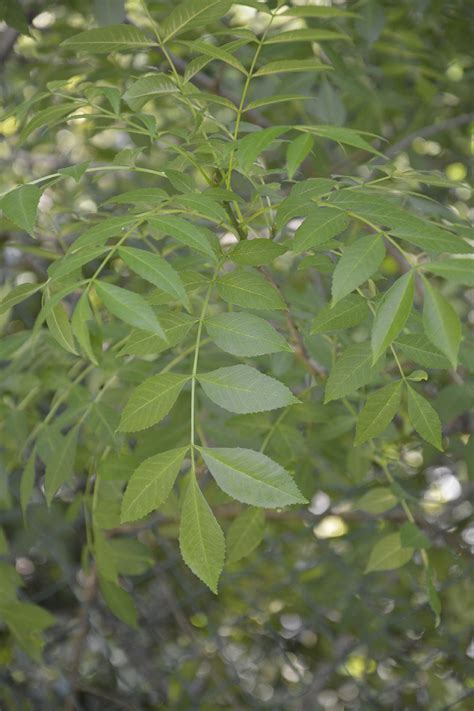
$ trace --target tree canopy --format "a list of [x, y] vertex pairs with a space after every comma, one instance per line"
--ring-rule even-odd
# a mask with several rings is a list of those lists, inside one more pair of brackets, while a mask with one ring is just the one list
[[52, 3], [4, 0], [0, 4], [1, 37], [0, 318], [0, 473], [0, 702], [7, 709], [264, 709], [391, 709], [470, 710], [474, 699], [472, 581], [474, 444], [472, 433], [474, 286], [472, 171], [472, 4], [463, 0], [319, 2], [268, 0], [68, 0]]

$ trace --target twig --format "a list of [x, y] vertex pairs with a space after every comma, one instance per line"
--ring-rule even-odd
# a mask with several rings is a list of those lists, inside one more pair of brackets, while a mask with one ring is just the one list
[[76, 637], [73, 654], [70, 676], [71, 692], [66, 704], [66, 711], [75, 711], [78, 707], [77, 696], [77, 692], [80, 687], [79, 681], [80, 679], [80, 672], [81, 660], [84, 649], [89, 628], [89, 609], [96, 595], [97, 589], [97, 579], [95, 569], [91, 573], [91, 577], [87, 580], [84, 591], [84, 597], [80, 611], [79, 618], [79, 629]]
[[409, 147], [414, 139], [418, 137], [423, 138], [428, 138], [444, 131], [450, 130], [474, 121], [474, 112], [468, 112], [445, 120], [438, 123], [430, 124], [413, 131], [397, 142], [388, 148], [385, 154], [388, 158], [392, 158], [402, 151]]

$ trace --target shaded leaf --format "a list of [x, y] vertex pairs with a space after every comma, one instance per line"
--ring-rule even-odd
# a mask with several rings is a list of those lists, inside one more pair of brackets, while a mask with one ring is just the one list
[[356, 508], [366, 511], [372, 514], [379, 514], [391, 509], [398, 504], [398, 500], [389, 487], [374, 487], [356, 501]]
[[354, 344], [345, 351], [336, 362], [332, 369], [326, 384], [325, 397], [325, 403], [344, 397], [352, 393], [361, 387], [373, 381], [381, 366], [379, 361], [375, 367], [372, 366], [372, 353], [369, 344]]
[[434, 262], [424, 263], [422, 268], [455, 283], [470, 287], [474, 287], [474, 260], [466, 258], [453, 258]]
[[137, 328], [155, 333], [166, 341], [166, 336], [151, 306], [140, 295], [123, 288], [104, 282], [95, 282], [95, 288], [99, 296], [108, 310], [115, 316], [125, 322]]
[[314, 140], [310, 134], [302, 134], [288, 144], [286, 154], [286, 163], [288, 178], [292, 179], [299, 166], [310, 153], [313, 147]]
[[372, 549], [367, 566], [364, 572], [366, 573], [376, 571], [393, 570], [401, 567], [407, 563], [413, 556], [413, 548], [404, 548], [401, 543], [400, 534], [394, 533], [386, 536], [379, 540]]
[[48, 459], [46, 467], [45, 480], [44, 484], [46, 500], [49, 505], [57, 491], [63, 484], [69, 480], [73, 473], [75, 461], [78, 432], [75, 427], [65, 436], [59, 436], [55, 442], [57, 448]]
[[4, 313], [17, 304], [22, 302], [30, 296], [42, 289], [43, 284], [29, 283], [24, 283], [17, 286], [10, 290], [0, 303], [0, 315]]
[[227, 563], [233, 563], [249, 555], [262, 541], [265, 529], [265, 512], [261, 509], [252, 507], [247, 509], [237, 516], [231, 524], [227, 532], [226, 540], [227, 558]]
[[398, 410], [400, 405], [401, 395], [401, 381], [397, 381], [386, 386], [369, 395], [366, 402], [365, 406], [359, 414], [356, 425], [356, 444], [358, 445], [382, 433], [390, 423]]
[[419, 394], [408, 384], [408, 414], [411, 423], [420, 436], [442, 452], [442, 435], [440, 418], [435, 410], [428, 401]]

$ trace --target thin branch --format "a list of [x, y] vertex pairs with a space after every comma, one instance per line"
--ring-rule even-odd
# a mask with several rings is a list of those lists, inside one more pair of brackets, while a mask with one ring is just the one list
[[403, 138], [388, 148], [385, 154], [389, 159], [393, 157], [410, 146], [414, 139], [419, 138], [428, 138], [444, 131], [450, 130], [474, 121], [474, 112], [468, 112], [440, 122], [424, 126], [408, 134]]

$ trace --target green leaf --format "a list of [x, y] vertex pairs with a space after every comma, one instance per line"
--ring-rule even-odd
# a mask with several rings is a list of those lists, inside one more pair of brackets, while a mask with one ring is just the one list
[[323, 64], [316, 59], [309, 58], [311, 59], [292, 59], [272, 61], [263, 66], [254, 73], [255, 77], [294, 72], [311, 72], [332, 71], [333, 68], [327, 64]]
[[286, 225], [288, 221], [295, 217], [305, 216], [311, 213], [314, 209], [314, 205], [312, 201], [329, 194], [336, 184], [334, 180], [323, 178], [313, 178], [296, 183], [293, 187], [290, 195], [281, 202], [277, 209], [275, 224], [276, 229], [280, 230]]
[[470, 287], [474, 287], [474, 260], [466, 258], [452, 258], [434, 262], [429, 262], [422, 265], [423, 269], [427, 270], [452, 282]]
[[349, 35], [331, 30], [307, 28], [302, 28], [281, 32], [269, 37], [265, 41], [265, 45], [271, 45], [292, 42], [315, 42], [341, 40], [350, 40]]
[[410, 271], [403, 276], [399, 278], [383, 296], [377, 307], [372, 330], [371, 342], [374, 364], [402, 330], [410, 314], [412, 308], [414, 295], [414, 273]]
[[126, 323], [140, 329], [152, 332], [158, 335], [165, 341], [166, 337], [162, 328], [158, 321], [152, 308], [140, 295], [123, 288], [103, 282], [95, 282], [95, 288], [97, 293], [103, 302], [105, 306], [112, 314]]
[[195, 29], [213, 21], [221, 19], [226, 13], [232, 4], [230, 0], [185, 0], [174, 7], [161, 24], [160, 31], [162, 42], [167, 42], [181, 33], [190, 29]]
[[99, 587], [105, 602], [113, 614], [120, 620], [133, 628], [137, 628], [137, 615], [134, 602], [131, 596], [119, 585], [114, 583], [99, 575]]
[[292, 179], [298, 168], [305, 158], [309, 155], [313, 148], [314, 140], [310, 134], [302, 134], [288, 144], [286, 155], [286, 163], [288, 178]]
[[324, 244], [342, 232], [349, 225], [349, 220], [345, 214], [340, 211], [330, 207], [321, 208], [311, 211], [302, 224], [296, 231], [293, 243], [293, 251], [300, 253], [317, 246]]
[[67, 351], [75, 355], [78, 355], [75, 345], [73, 334], [66, 309], [63, 303], [59, 302], [49, 311], [46, 317], [46, 322], [51, 334], [61, 347]]
[[245, 266], [258, 266], [268, 264], [286, 252], [286, 247], [266, 238], [258, 238], [250, 240], [241, 240], [229, 254], [230, 259], [237, 264]]
[[78, 183], [87, 170], [90, 164], [90, 161], [86, 161], [81, 163], [63, 168], [58, 169], [58, 173], [67, 177], [72, 177], [75, 182]]
[[429, 377], [427, 372], [423, 370], [416, 370], [412, 372], [411, 372], [409, 376], [406, 377], [410, 381], [417, 382], [426, 381], [430, 378]]
[[407, 548], [426, 549], [430, 547], [430, 542], [426, 535], [417, 527], [415, 523], [408, 521], [400, 528], [400, 540], [403, 548]]
[[142, 518], [152, 511], [158, 509], [166, 500], [171, 492], [181, 467], [188, 448], [184, 447], [178, 449], [170, 450], [150, 457], [141, 463], [131, 476], [124, 494], [121, 512], [121, 522], [134, 521]]
[[143, 278], [180, 301], [189, 309], [190, 307], [189, 299], [183, 284], [178, 274], [168, 262], [158, 255], [148, 251], [129, 247], [121, 247], [118, 251], [119, 255], [131, 270]]
[[225, 493], [243, 503], [266, 508], [273, 508], [307, 502], [298, 489], [288, 472], [278, 464], [262, 453], [240, 448], [206, 448], [200, 447], [199, 450], [210, 472], [218, 485]]
[[167, 75], [161, 73], [158, 73], [143, 77], [135, 81], [131, 84], [123, 95], [123, 98], [128, 104], [132, 110], [137, 111], [150, 99], [158, 96], [167, 95], [179, 92], [178, 88], [171, 78]]
[[237, 312], [219, 314], [206, 320], [205, 327], [211, 339], [223, 350], [237, 356], [249, 357], [284, 351], [291, 351], [290, 347], [282, 336], [265, 320], [252, 314]]
[[44, 486], [46, 499], [49, 506], [57, 491], [64, 483], [68, 481], [73, 474], [76, 454], [78, 430], [74, 428], [65, 436], [58, 435], [58, 439], [54, 442], [57, 448], [48, 459], [46, 469]]
[[24, 10], [18, 0], [1, 0], [0, 5], [0, 20], [4, 21], [8, 26], [15, 29], [20, 33], [27, 35], [29, 34], [28, 19]]
[[145, 331], [135, 330], [134, 329], [118, 355], [128, 354], [138, 356], [143, 356], [157, 354], [178, 344], [186, 337], [190, 330], [196, 322], [196, 319], [181, 313], [175, 312], [165, 312], [160, 315], [160, 323], [166, 336], [166, 341], [155, 335]]
[[66, 255], [52, 264], [48, 269], [48, 275], [52, 283], [61, 279], [102, 255], [106, 251], [107, 247], [103, 246], [98, 247], [88, 246]]
[[395, 343], [396, 347], [400, 349], [406, 357], [418, 364], [428, 368], [437, 368], [448, 369], [450, 364], [449, 361], [431, 342], [423, 333], [416, 333], [414, 334], [407, 334], [399, 337]]
[[162, 373], [147, 379], [134, 390], [123, 411], [119, 426], [119, 431], [132, 432], [147, 428], [161, 421], [170, 411], [177, 399], [185, 383], [189, 380], [190, 376], [181, 374], [169, 373]]
[[408, 383], [408, 414], [411, 423], [420, 436], [441, 451], [443, 450], [442, 443], [442, 435], [440, 418], [435, 410], [428, 401], [415, 391]]
[[38, 204], [42, 194], [40, 189], [33, 185], [23, 185], [7, 193], [0, 201], [0, 206], [5, 216], [9, 219], [16, 225], [31, 235], [34, 234]]
[[388, 426], [399, 409], [401, 397], [401, 391], [402, 381], [397, 381], [377, 390], [368, 397], [365, 406], [359, 414], [356, 424], [356, 436], [355, 443], [358, 445], [381, 434]]
[[94, 317], [90, 306], [87, 292], [84, 292], [80, 298], [75, 308], [71, 321], [72, 330], [82, 350], [89, 360], [96, 365], [98, 364], [97, 359], [94, 353], [91, 343], [88, 322], [94, 321]]
[[141, 50], [152, 46], [156, 44], [147, 33], [131, 25], [121, 24], [104, 27], [91, 29], [75, 35], [61, 42], [61, 46], [77, 52], [100, 53], [107, 53], [115, 51], [132, 50]]
[[338, 262], [333, 275], [332, 288], [333, 305], [362, 284], [378, 269], [385, 256], [385, 247], [382, 239], [373, 235], [369, 235], [358, 238], [349, 246], [345, 250]]
[[221, 298], [228, 303], [234, 304], [243, 308], [256, 309], [285, 309], [286, 306], [280, 295], [273, 285], [257, 272], [240, 269], [235, 270], [220, 277], [217, 281], [218, 291]]
[[174, 196], [174, 202], [180, 206], [185, 208], [184, 212], [195, 212], [209, 220], [218, 224], [226, 222], [228, 215], [222, 206], [212, 197], [201, 192], [194, 192], [192, 193]]
[[109, 238], [119, 237], [123, 236], [123, 232], [124, 228], [130, 228], [134, 223], [137, 224], [137, 217], [132, 215], [130, 216], [118, 216], [107, 219], [91, 227], [75, 240], [68, 251], [68, 253], [75, 252], [87, 246], [105, 244]]
[[247, 71], [241, 62], [233, 54], [222, 47], [211, 44], [203, 41], [196, 40], [190, 43], [189, 43], [192, 50], [199, 53], [223, 62], [233, 67], [243, 74], [247, 76]]
[[136, 189], [127, 191], [111, 197], [106, 200], [102, 203], [103, 205], [114, 204], [130, 204], [134, 205], [143, 203], [152, 207], [155, 207], [157, 203], [169, 198], [168, 194], [163, 190], [159, 188], [138, 188]]
[[232, 412], [240, 414], [265, 411], [280, 408], [300, 402], [287, 387], [278, 381], [261, 373], [257, 370], [246, 365], [238, 365], [218, 369], [207, 373], [198, 375], [198, 379], [206, 395], [216, 404]]
[[379, 540], [372, 549], [367, 566], [364, 572], [366, 573], [376, 571], [380, 571], [391, 570], [399, 568], [406, 564], [413, 556], [413, 548], [404, 548], [401, 543], [400, 534], [394, 533], [386, 536]]
[[330, 196], [330, 202], [369, 222], [387, 229], [394, 235], [402, 238], [426, 251], [443, 252], [456, 252], [471, 251], [470, 247], [459, 237], [405, 210], [387, 199], [381, 198], [376, 192], [365, 189], [344, 189], [338, 191]]
[[237, 516], [231, 524], [227, 532], [226, 540], [227, 558], [227, 563], [234, 563], [249, 555], [262, 541], [265, 529], [265, 512], [261, 509], [252, 507], [247, 509]]
[[461, 340], [461, 324], [458, 316], [451, 304], [446, 300], [438, 290], [431, 286], [429, 282], [424, 279], [425, 290], [423, 314], [423, 325], [426, 334], [431, 341], [449, 360], [453, 368], [457, 367], [458, 352]]
[[[357, 131], [349, 128], [345, 128], [337, 126], [319, 125], [310, 126], [297, 126], [296, 128], [303, 131], [313, 133], [318, 136], [338, 143], [351, 146], [379, 156], [384, 156], [379, 151], [372, 147], [368, 141], [360, 135], [367, 133], [363, 131]], [[372, 136], [373, 134], [366, 134]]]
[[[297, 269], [300, 271], [310, 268], [314, 269], [322, 274], [333, 273], [335, 266], [328, 255], [324, 254], [313, 254], [304, 257], [299, 263]], [[328, 308], [332, 308], [329, 305]]]
[[338, 17], [357, 17], [357, 13], [331, 6], [313, 5], [305, 5], [303, 6], [291, 6], [282, 13], [283, 16], [288, 16], [306, 18], [316, 18], [321, 19]]
[[250, 171], [253, 164], [260, 154], [265, 150], [282, 134], [291, 128], [287, 126], [275, 126], [268, 128], [260, 129], [246, 136], [238, 141], [237, 148], [237, 157], [239, 165], [243, 172], [246, 173]]
[[374, 487], [355, 502], [356, 508], [366, 511], [372, 514], [379, 514], [391, 509], [398, 504], [398, 500], [389, 487]]
[[352, 393], [361, 387], [373, 381], [381, 366], [379, 361], [375, 367], [372, 366], [372, 353], [369, 344], [355, 344], [349, 347], [340, 357], [336, 362], [332, 369], [326, 384], [325, 397], [325, 403], [344, 397]]
[[8, 360], [26, 343], [27, 343], [31, 336], [31, 332], [27, 330], [24, 330], [7, 336], [3, 336], [0, 342], [0, 360]]
[[78, 104], [70, 102], [66, 104], [53, 105], [36, 112], [33, 117], [22, 129], [20, 135], [20, 142], [22, 143], [36, 130], [43, 127], [47, 127], [49, 129], [61, 122], [61, 120], [78, 108]]
[[347, 329], [360, 324], [367, 318], [369, 311], [366, 299], [357, 294], [350, 294], [340, 301], [333, 308], [328, 304], [320, 310], [313, 322], [311, 330], [311, 334], [336, 331], [342, 329]]
[[195, 225], [181, 218], [167, 215], [158, 217], [148, 217], [147, 220], [150, 225], [164, 233], [170, 235], [175, 239], [187, 246], [209, 257], [216, 262], [216, 253], [220, 248], [215, 236], [211, 231], [206, 228]]
[[183, 559], [190, 568], [213, 592], [217, 594], [217, 585], [224, 565], [225, 551], [225, 542], [223, 532], [199, 487], [194, 474], [192, 474], [189, 480], [181, 513], [179, 536], [180, 548]]
[[276, 95], [273, 95], [252, 101], [246, 105], [243, 111], [245, 112], [254, 109], [258, 109], [279, 103], [287, 103], [302, 100], [310, 100], [314, 97], [298, 94], [280, 94]]
[[34, 448], [31, 453], [23, 472], [20, 483], [20, 504], [24, 520], [26, 521], [26, 515], [27, 509], [35, 483], [35, 472], [36, 452], [36, 448]]
[[12, 307], [28, 298], [32, 295], [40, 290], [45, 285], [41, 284], [25, 283], [17, 286], [10, 290], [0, 303], [0, 315], [11, 309]]
[[41, 654], [43, 648], [44, 642], [42, 638], [42, 632], [47, 628], [55, 624], [55, 618], [45, 609], [37, 605], [18, 601], [0, 605], [0, 616], [5, 622], [21, 648], [40, 665], [42, 663]]

